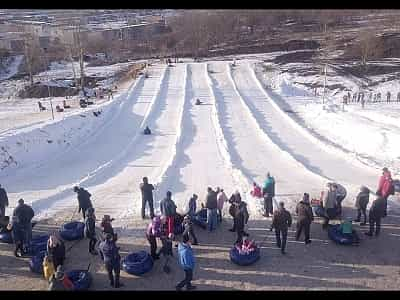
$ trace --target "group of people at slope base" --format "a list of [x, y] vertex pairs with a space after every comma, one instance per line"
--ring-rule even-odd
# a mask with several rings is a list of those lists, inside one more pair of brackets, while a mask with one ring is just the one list
[[[148, 226], [145, 234], [150, 246], [150, 253], [154, 260], [159, 259], [161, 252], [166, 257], [173, 256], [172, 245], [175, 239], [174, 228], [175, 222], [183, 218], [182, 225], [184, 229], [182, 235], [182, 242], [175, 245], [178, 249], [178, 260], [185, 273], [185, 278], [175, 288], [179, 290], [186, 286], [188, 290], [196, 288], [191, 284], [195, 262], [193, 250], [191, 244], [197, 245], [198, 241], [194, 231], [192, 219], [198, 214], [197, 207], [198, 196], [194, 194], [190, 199], [188, 212], [183, 217], [176, 213], [176, 206], [172, 198], [172, 193], [167, 191], [166, 196], [160, 203], [161, 216], [155, 216], [153, 197], [154, 187], [145, 176], [140, 186], [142, 197], [142, 218], [145, 218], [145, 210], [147, 202], [150, 209], [151, 222]], [[207, 229], [212, 232], [222, 220], [222, 212], [225, 201], [230, 204], [229, 213], [233, 219], [233, 227], [229, 230], [237, 233], [236, 245], [251, 247], [254, 243], [246, 238], [250, 235], [244, 230], [249, 218], [246, 202], [242, 201], [240, 193], [237, 191], [228, 199], [223, 189], [218, 187], [215, 191], [208, 186], [205, 204], [201, 203], [201, 208], [207, 210]], [[274, 212], [272, 202], [275, 192], [275, 180], [269, 173], [262, 189], [255, 182], [251, 194], [255, 197], [264, 199], [265, 216], [272, 215], [271, 231], [275, 228], [276, 244], [285, 254], [288, 229], [292, 224], [292, 215], [285, 209], [284, 202], [280, 201], [278, 207]], [[50, 282], [49, 289], [70, 289], [69, 281], [63, 269], [65, 257], [65, 245], [58, 233], [52, 233], [49, 238], [47, 244], [47, 253], [43, 262], [44, 276]], [[111, 286], [118, 287], [124, 285], [119, 281], [120, 273], [121, 257], [116, 243], [118, 239], [111, 224], [113, 220], [109, 215], [104, 215], [101, 224], [103, 234], [98, 248], [108, 274]], [[32, 238], [32, 220], [34, 213], [32, 208], [20, 199], [14, 211], [10, 222], [6, 228], [11, 231], [15, 245], [15, 256], [19, 257], [28, 253], [28, 247]], [[371, 236], [380, 234], [380, 219], [386, 216], [387, 202], [388, 197], [394, 194], [394, 185], [390, 172], [387, 168], [383, 168], [383, 173], [379, 180], [376, 198], [369, 209], [369, 220], [370, 230], [364, 234]], [[89, 241], [89, 252], [94, 255], [99, 254], [95, 249], [97, 242], [95, 225], [96, 221], [95, 211], [90, 199], [91, 195], [88, 191], [81, 187], [76, 186], [73, 190], [77, 193], [78, 207], [85, 221], [85, 234]], [[338, 192], [338, 184], [328, 182], [327, 190], [321, 193], [320, 205], [324, 212], [323, 216], [324, 220], [323, 229], [327, 228], [330, 219], [336, 218], [341, 212], [341, 203], [346, 196]], [[304, 193], [296, 208], [297, 219], [295, 239], [299, 240], [303, 230], [305, 244], [311, 243], [310, 234], [310, 226], [314, 219], [309, 193]], [[366, 211], [371, 191], [367, 187], [362, 186], [356, 198], [357, 217], [355, 221], [360, 222], [363, 215], [363, 222], [359, 225], [366, 225], [367, 221]], [[8, 206], [8, 198], [5, 189], [0, 186], [0, 208]], [[341, 227], [343, 231], [349, 232], [348, 221], [344, 221]], [[161, 240], [162, 246], [157, 254], [157, 237]], [[3, 218], [5, 209], [0, 209]]]
[[[273, 215], [271, 229], [275, 228], [277, 246], [281, 248], [283, 254], [284, 253], [287, 236], [287, 229], [291, 226], [292, 220], [290, 213], [284, 207], [284, 203], [280, 202], [277, 210], [273, 212], [272, 205], [272, 199], [275, 195], [275, 180], [268, 172], [267, 177], [262, 190], [254, 181], [251, 196], [258, 198], [264, 198], [264, 204], [265, 216]], [[369, 211], [369, 231], [364, 234], [368, 236], [379, 235], [380, 229], [381, 219], [387, 215], [387, 201], [389, 196], [395, 194], [395, 186], [389, 170], [385, 167], [379, 180], [375, 199], [372, 204]], [[320, 215], [324, 220], [322, 227], [327, 230], [330, 220], [341, 217], [342, 209], [341, 203], [345, 198], [347, 194], [343, 186], [335, 183], [328, 182], [326, 191], [321, 192], [321, 198], [312, 200], [313, 204], [318, 205], [322, 210]], [[297, 221], [297, 227], [295, 237], [298, 241], [303, 230], [306, 244], [311, 243], [310, 234], [310, 226], [314, 219], [313, 211], [310, 202], [310, 197], [308, 193], [304, 193], [302, 198], [296, 207]], [[361, 226], [367, 225], [367, 206], [369, 202], [369, 197], [371, 190], [362, 185], [356, 198], [355, 205], [357, 212], [357, 216], [354, 221], [359, 222]], [[352, 221], [348, 218], [342, 221], [340, 228], [343, 232], [348, 232], [356, 234], [352, 229]], [[363, 220], [361, 223], [361, 216], [363, 216]], [[358, 240], [357, 236], [354, 240]]]

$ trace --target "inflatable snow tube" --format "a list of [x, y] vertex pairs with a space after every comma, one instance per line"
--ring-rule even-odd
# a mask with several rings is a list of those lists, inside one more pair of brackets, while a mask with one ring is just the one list
[[153, 260], [151, 256], [145, 251], [140, 251], [136, 253], [132, 253], [125, 257], [122, 262], [122, 267], [124, 271], [130, 274], [138, 276], [142, 275], [148, 272], [152, 269], [153, 265]]
[[192, 219], [193, 223], [198, 226], [204, 229], [208, 228], [207, 227], [207, 210], [205, 209], [203, 209], [196, 213]]
[[86, 270], [73, 270], [66, 273], [67, 277], [71, 280], [74, 286], [74, 290], [80, 291], [85, 290], [87, 290], [90, 286], [92, 282], [92, 277], [90, 273]]
[[254, 251], [252, 251], [247, 254], [240, 254], [238, 249], [237, 249], [235, 245], [230, 251], [230, 260], [234, 263], [241, 266], [246, 266], [254, 264], [254, 263], [260, 259], [260, 250], [257, 246]]
[[312, 206], [312, 210], [315, 216], [320, 217], [324, 217], [325, 215], [325, 210], [320, 206]]
[[328, 235], [330, 239], [339, 244], [344, 245], [350, 245], [354, 243], [356, 241], [353, 234], [343, 234], [340, 230], [340, 224], [336, 224], [338, 225], [329, 225], [328, 230]]
[[10, 243], [14, 243], [13, 242], [11, 231], [5, 231], [1, 233], [0, 234], [0, 242], [12, 244]]
[[43, 274], [43, 260], [47, 253], [46, 251], [41, 251], [33, 256], [30, 260], [29, 265], [30, 270], [34, 273], [41, 274]]
[[35, 255], [35, 254], [40, 252], [47, 251], [47, 242], [49, 238], [49, 235], [43, 235], [39, 236], [32, 237], [31, 244], [28, 249], [29, 253]]
[[84, 224], [83, 222], [73, 221], [75, 222], [70, 222], [63, 225], [60, 231], [60, 235], [62, 239], [69, 241], [76, 240], [84, 238]]

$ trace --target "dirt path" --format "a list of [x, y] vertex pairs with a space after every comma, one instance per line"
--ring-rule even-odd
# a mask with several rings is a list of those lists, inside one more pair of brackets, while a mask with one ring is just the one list
[[[200, 244], [193, 247], [197, 262], [193, 284], [197, 285], [199, 290], [249, 290], [344, 289], [374, 289], [399, 290], [400, 258], [397, 254], [400, 234], [400, 227], [396, 224], [400, 217], [400, 214], [390, 214], [383, 222], [382, 235], [378, 238], [368, 238], [360, 232], [362, 240], [359, 246], [341, 246], [333, 243], [322, 230], [318, 219], [312, 226], [312, 236], [313, 242], [309, 245], [294, 240], [294, 225], [290, 230], [288, 240], [287, 255], [283, 256], [275, 246], [274, 233], [269, 231], [270, 220], [251, 220], [247, 230], [250, 234], [261, 246], [261, 259], [252, 266], [242, 267], [233, 264], [229, 259], [229, 251], [236, 235], [228, 231], [233, 220], [225, 218], [221, 227], [211, 234], [197, 227], [195, 228]], [[0, 244], [0, 290], [43, 290], [47, 288], [47, 284], [41, 277], [30, 272], [28, 266], [29, 258], [18, 259], [12, 256], [13, 245]], [[153, 269], [142, 277], [133, 276], [121, 271], [121, 280], [125, 285], [124, 290], [173, 290], [177, 282], [183, 279], [183, 272], [178, 265], [176, 248], [174, 248], [174, 258], [171, 264], [172, 272], [168, 275], [162, 272], [163, 258], [155, 262]], [[86, 268], [91, 261], [90, 270], [94, 278], [91, 290], [109, 290], [107, 275], [99, 257], [93, 257], [87, 252], [88, 240], [84, 239], [76, 244], [67, 254], [67, 259], [65, 263], [66, 270], [77, 268]], [[132, 222], [126, 229], [116, 228], [120, 236], [119, 243], [123, 257], [130, 251], [150, 250], [143, 234], [146, 222]], [[49, 232], [59, 227], [41, 222], [35, 227], [34, 234]], [[74, 242], [67, 242], [67, 249]], [[55, 219], [47, 222], [55, 225]]]

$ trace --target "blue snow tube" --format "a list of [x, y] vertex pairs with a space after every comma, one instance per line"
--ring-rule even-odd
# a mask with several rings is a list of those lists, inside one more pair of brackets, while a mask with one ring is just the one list
[[30, 270], [35, 273], [39, 274], [43, 274], [43, 260], [47, 253], [46, 251], [42, 251], [37, 253], [30, 259], [29, 266]]
[[142, 275], [148, 272], [152, 269], [153, 265], [153, 260], [151, 256], [145, 251], [140, 251], [136, 253], [132, 253], [125, 257], [122, 262], [122, 267], [124, 271], [130, 274], [138, 276]]
[[327, 214], [325, 214], [325, 210], [320, 206], [312, 206], [312, 208], [314, 215], [316, 215], [318, 217], [323, 217]]
[[84, 226], [85, 226], [83, 222], [73, 221], [74, 222], [70, 222], [63, 225], [60, 231], [60, 236], [65, 240], [69, 241], [76, 240], [84, 238]]
[[35, 254], [40, 252], [47, 251], [47, 242], [49, 238], [49, 235], [42, 235], [38, 236], [32, 237], [31, 244], [28, 249], [29, 253], [35, 255]]
[[5, 231], [0, 233], [0, 242], [6, 243], [10, 243], [9, 244], [13, 243], [13, 241], [11, 231]]
[[92, 277], [90, 273], [86, 270], [73, 270], [66, 273], [67, 277], [71, 280], [74, 286], [73, 290], [77, 290], [79, 291], [84, 290], [88, 290], [92, 282]]
[[254, 263], [260, 259], [260, 250], [257, 246], [254, 251], [252, 251], [247, 254], [240, 254], [238, 249], [237, 249], [235, 245], [230, 251], [230, 260], [234, 263], [241, 266], [246, 266], [254, 264]]
[[335, 224], [337, 225], [329, 225], [328, 230], [328, 235], [330, 239], [339, 244], [344, 245], [352, 245], [356, 240], [354, 234], [343, 234], [340, 229], [340, 224]]
[[192, 219], [193, 223], [202, 228], [205, 229], [207, 228], [207, 209], [202, 209], [197, 213], [196, 213]]

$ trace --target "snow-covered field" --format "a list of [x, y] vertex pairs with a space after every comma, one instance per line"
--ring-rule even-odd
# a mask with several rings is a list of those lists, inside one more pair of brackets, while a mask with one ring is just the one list
[[[0, 182], [7, 190], [10, 201], [9, 214], [22, 196], [36, 211], [35, 220], [50, 220], [59, 224], [71, 219], [79, 219], [76, 196], [71, 189], [78, 184], [90, 190], [98, 219], [105, 213], [114, 217], [123, 252], [148, 248], [143, 236], [145, 223], [140, 220], [141, 198], [139, 185], [145, 175], [156, 185], [155, 198], [156, 212], [167, 190], [171, 190], [179, 212], [185, 213], [190, 196], [195, 192], [204, 203], [207, 186], [224, 188], [228, 196], [238, 189], [249, 205], [250, 219], [248, 230], [271, 259], [262, 259], [251, 271], [232, 266], [226, 256], [233, 240], [233, 233], [227, 233], [230, 220], [224, 220], [222, 228], [213, 233], [199, 232], [200, 246], [194, 250], [198, 253], [199, 266], [195, 273], [195, 283], [206, 289], [247, 289], [380, 288], [396, 288], [397, 258], [388, 255], [398, 244], [397, 224], [384, 224], [385, 243], [375, 240], [353, 252], [345, 247], [333, 247], [327, 240], [326, 233], [314, 224], [312, 231], [313, 245], [305, 247], [289, 236], [289, 253], [284, 260], [275, 250], [272, 232], [266, 234], [268, 221], [261, 217], [262, 203], [250, 196], [252, 181], [262, 184], [268, 171], [276, 178], [275, 206], [281, 199], [292, 212], [304, 191], [317, 198], [328, 180], [334, 180], [344, 185], [349, 192], [344, 204], [344, 215], [354, 217], [354, 199], [360, 185], [366, 185], [374, 190], [384, 164], [398, 173], [396, 146], [399, 141], [398, 111], [396, 104], [381, 106], [369, 104], [364, 110], [354, 105], [348, 106], [343, 113], [331, 94], [324, 111], [319, 99], [303, 86], [293, 83], [302, 79], [280, 70], [276, 71], [274, 88], [267, 88], [261, 65], [278, 54], [236, 56], [236, 67], [229, 58], [209, 60], [196, 63], [188, 59], [171, 67], [157, 62], [148, 67], [149, 79], [142, 76], [126, 84], [112, 100], [96, 104], [88, 109], [75, 109], [53, 120], [33, 109], [29, 118], [4, 127], [0, 122]], [[129, 280], [129, 289], [171, 289], [181, 274], [176, 272], [164, 279], [160, 264], [155, 264], [151, 280], [144, 278]], [[11, 286], [23, 289], [27, 286], [42, 289], [41, 283], [35, 287], [30, 276], [17, 273], [14, 284], [0, 280], [0, 289]], [[25, 99], [13, 104], [4, 100], [0, 105], [0, 112], [17, 117], [22, 107], [35, 104]], [[84, 263], [91, 262], [95, 269], [94, 289], [104, 289], [108, 284], [99, 262], [88, 256]], [[83, 262], [72, 257], [86, 257], [87, 245], [85, 240], [74, 248], [67, 265], [81, 268]], [[398, 218], [398, 199], [391, 197], [388, 219]], [[8, 256], [4, 273], [11, 272], [15, 262]], [[148, 125], [153, 135], [145, 136], [141, 132]], [[91, 112], [99, 110], [103, 112], [97, 117]], [[381, 265], [382, 256], [389, 265]], [[204, 104], [194, 105], [199, 98]], [[386, 141], [380, 141], [381, 135], [386, 136]], [[301, 254], [302, 260], [292, 260]], [[52, 66], [54, 72], [60, 68]]]
[[[114, 100], [99, 104], [89, 110], [71, 112], [54, 121], [44, 121], [3, 131], [0, 136], [3, 161], [0, 180], [10, 194], [11, 202], [10, 211], [20, 197], [32, 204], [39, 218], [52, 216], [58, 211], [75, 207], [76, 202], [72, 187], [78, 183], [90, 190], [99, 214], [108, 212], [123, 220], [139, 215], [140, 197], [138, 185], [144, 175], [157, 185], [156, 201], [161, 200], [167, 190], [171, 190], [181, 212], [185, 212], [188, 199], [196, 192], [203, 202], [207, 186], [222, 186], [229, 194], [238, 189], [249, 203], [253, 218], [260, 217], [261, 203], [251, 198], [249, 193], [253, 180], [262, 184], [267, 172], [271, 172], [277, 180], [277, 200], [284, 200], [292, 210], [302, 193], [308, 192], [317, 197], [328, 180], [338, 181], [348, 188], [349, 196], [344, 203], [351, 206], [360, 185], [364, 184], [374, 189], [382, 166], [377, 159], [376, 165], [367, 164], [362, 158], [375, 155], [377, 143], [386, 155], [395, 155], [397, 136], [400, 132], [394, 117], [385, 117], [370, 108], [360, 111], [352, 107], [345, 113], [318, 109], [309, 93], [293, 86], [284, 76], [276, 90], [264, 89], [253, 55], [248, 58], [241, 58], [233, 68], [230, 61], [184, 62], [171, 67], [156, 63], [149, 67], [150, 78], [141, 77], [126, 90], [117, 95]], [[307, 121], [313, 116], [316, 134], [281, 109], [282, 104], [291, 103], [299, 112], [304, 105], [302, 117]], [[365, 141], [364, 153], [358, 153], [349, 146]], [[146, 125], [155, 133], [148, 137], [140, 134]], [[362, 131], [363, 126], [370, 129], [361, 137], [353, 133]], [[378, 137], [382, 134], [392, 142], [378, 142]], [[200, 98], [206, 104], [195, 107], [194, 100]], [[102, 109], [102, 114], [96, 118], [91, 111]], [[343, 149], [328, 142], [333, 138]]]

